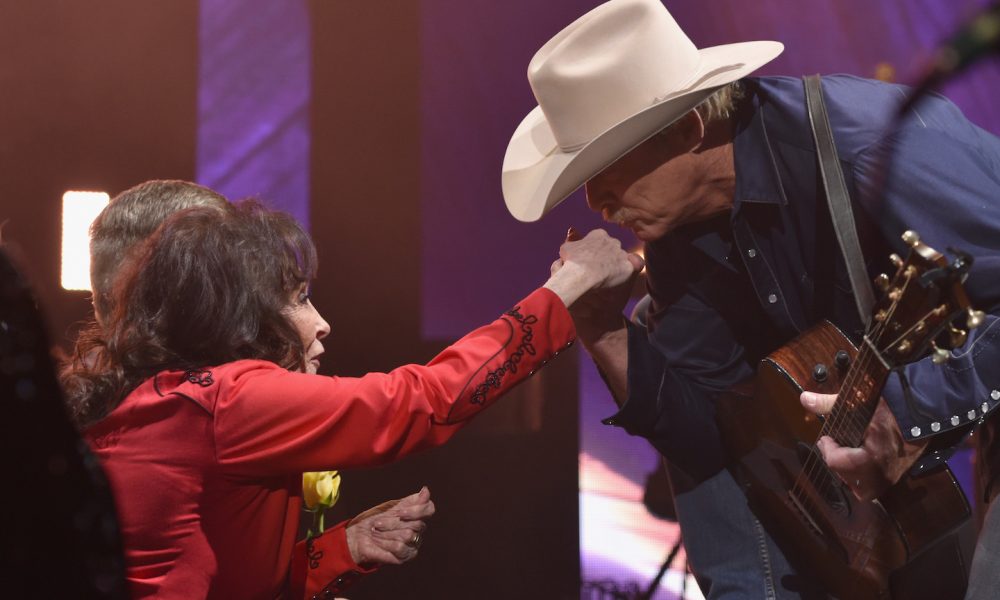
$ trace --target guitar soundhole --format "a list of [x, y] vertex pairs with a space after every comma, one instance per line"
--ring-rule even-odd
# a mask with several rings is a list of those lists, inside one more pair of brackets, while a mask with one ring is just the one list
[[846, 517], [851, 514], [851, 504], [848, 496], [849, 491], [840, 479], [830, 471], [818, 450], [815, 446], [800, 441], [797, 445], [798, 457], [806, 475], [817, 493], [831, 512]]

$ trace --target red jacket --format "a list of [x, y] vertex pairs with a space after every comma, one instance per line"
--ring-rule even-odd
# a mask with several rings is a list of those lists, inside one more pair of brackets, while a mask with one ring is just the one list
[[263, 360], [242, 360], [197, 371], [161, 372], [135, 389], [109, 416], [87, 430], [86, 437], [107, 471], [116, 498], [126, 550], [127, 573], [134, 597], [272, 599], [285, 594], [301, 506], [301, 472], [369, 466], [396, 460], [414, 451], [446, 442], [462, 424], [572, 343], [574, 332], [569, 314], [555, 293], [540, 288], [499, 319], [465, 336], [425, 365], [407, 365], [386, 373], [371, 373], [359, 378], [329, 377], [288, 371]]

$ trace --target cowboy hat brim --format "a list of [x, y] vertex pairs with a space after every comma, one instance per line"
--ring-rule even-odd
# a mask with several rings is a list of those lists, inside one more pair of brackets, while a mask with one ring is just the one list
[[578, 149], [571, 152], [562, 151], [557, 144], [543, 112], [538, 106], [528, 114], [515, 131], [506, 151], [502, 169], [502, 190], [508, 210], [517, 219], [524, 222], [537, 221], [588, 180], [647, 139], [691, 110], [723, 86], [744, 77], [772, 60], [782, 52], [784, 46], [780, 42], [758, 41], [718, 46], [700, 49], [701, 67], [688, 86], [661, 99], [647, 108], [615, 124]]

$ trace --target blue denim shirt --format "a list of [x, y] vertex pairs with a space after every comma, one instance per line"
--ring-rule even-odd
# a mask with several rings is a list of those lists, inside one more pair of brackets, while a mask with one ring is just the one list
[[[649, 309], [629, 331], [629, 394], [622, 410], [607, 421], [650, 439], [664, 455], [691, 474], [708, 476], [725, 462], [714, 423], [712, 396], [753, 375], [760, 358], [822, 319], [829, 319], [857, 341], [863, 331], [818, 176], [815, 152], [800, 78], [766, 77], [744, 79], [746, 93], [738, 108], [733, 150], [736, 176], [732, 214], [679, 229], [646, 246]], [[883, 394], [905, 437], [915, 439], [938, 435], [980, 421], [1000, 400], [1000, 140], [969, 122], [953, 104], [939, 95], [925, 98], [894, 133], [886, 131], [895, 111], [908, 92], [905, 87], [838, 74], [823, 78], [823, 89], [870, 276], [895, 272], [887, 257], [892, 252], [905, 256], [908, 248], [899, 237], [907, 228], [917, 231], [928, 245], [945, 253], [950, 246], [971, 253], [975, 261], [965, 285], [974, 307], [988, 312], [986, 321], [944, 365], [936, 365], [928, 358], [906, 366], [889, 378]], [[892, 174], [877, 198], [882, 151], [893, 151]]]

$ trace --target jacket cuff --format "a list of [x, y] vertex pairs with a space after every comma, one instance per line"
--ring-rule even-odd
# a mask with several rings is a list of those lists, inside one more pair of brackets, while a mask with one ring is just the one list
[[[882, 391], [882, 395], [896, 420], [904, 439], [912, 441], [949, 433], [960, 433], [980, 424], [988, 414], [1000, 404], [1000, 388], [986, 385], [975, 376], [975, 370], [966, 370], [969, 375], [964, 385], [957, 385], [942, 378], [932, 376], [931, 369], [941, 369], [936, 365], [930, 367], [921, 364], [893, 373], [888, 379]], [[932, 394], [920, 393], [926, 389], [933, 390]], [[923, 379], [933, 379], [929, 383]]]
[[291, 598], [307, 600], [331, 599], [346, 590], [364, 576], [377, 571], [377, 566], [365, 567], [357, 564], [351, 556], [346, 536], [348, 521], [344, 521], [325, 531], [322, 535], [300, 542], [295, 546], [292, 563], [291, 580]]

